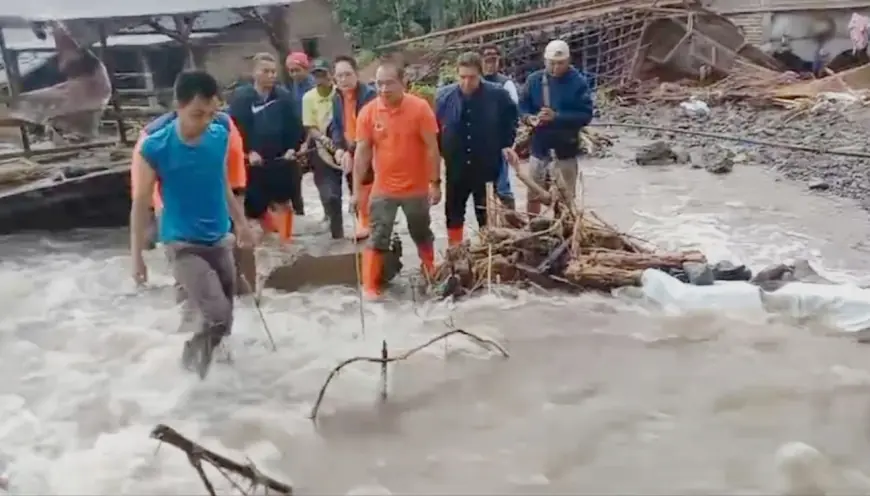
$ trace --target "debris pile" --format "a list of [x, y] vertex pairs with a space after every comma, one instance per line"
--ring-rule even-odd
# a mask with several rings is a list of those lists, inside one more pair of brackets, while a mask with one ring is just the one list
[[783, 69], [778, 62], [746, 42], [739, 29], [724, 17], [702, 7], [699, 3], [668, 0], [657, 2], [655, 6], [634, 0], [567, 0], [555, 6], [433, 33], [380, 47], [394, 52], [388, 55], [409, 64], [409, 76], [414, 82], [444, 83], [445, 68], [458, 52], [475, 49], [482, 44], [495, 44], [503, 53], [504, 72], [519, 83], [524, 82], [529, 73], [544, 67], [542, 55], [546, 44], [557, 37], [570, 45], [573, 64], [587, 75], [593, 87], [616, 87], [631, 81], [663, 77], [668, 80], [687, 78], [703, 81], [716, 79], [749, 67], [770, 71]]
[[[449, 248], [444, 261], [433, 278], [438, 296], [444, 297], [468, 294], [494, 283], [514, 283], [548, 289], [608, 291], [618, 287], [639, 285], [641, 274], [645, 269], [656, 268], [671, 273], [683, 272], [685, 263], [707, 264], [705, 256], [698, 251], [664, 252], [656, 249], [648, 243], [621, 232], [604, 221], [589, 209], [577, 209], [569, 202], [561, 199], [550, 203], [554, 213], [553, 217], [535, 217], [527, 220], [514, 212], [502, 212], [503, 222], [510, 227], [488, 227], [481, 232], [479, 244], [463, 244]], [[555, 187], [552, 197], [564, 198]]]

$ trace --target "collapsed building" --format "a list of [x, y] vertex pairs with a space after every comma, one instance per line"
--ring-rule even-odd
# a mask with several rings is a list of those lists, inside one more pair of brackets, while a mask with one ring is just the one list
[[442, 67], [458, 52], [486, 43], [498, 45], [504, 54], [505, 71], [521, 83], [530, 72], [543, 67], [542, 52], [547, 42], [556, 38], [564, 39], [571, 48], [574, 65], [586, 73], [593, 85], [618, 86], [635, 80], [655, 77], [663, 80], [688, 78], [703, 79], [727, 75], [738, 66], [749, 65], [771, 70], [782, 70], [783, 64], [747, 41], [740, 28], [721, 15], [698, 4], [678, 1], [644, 2], [633, 0], [569, 0], [558, 5], [504, 18], [434, 33], [384, 46], [385, 50], [399, 52], [395, 56], [407, 57], [411, 54], [412, 77], [418, 80], [437, 79]]

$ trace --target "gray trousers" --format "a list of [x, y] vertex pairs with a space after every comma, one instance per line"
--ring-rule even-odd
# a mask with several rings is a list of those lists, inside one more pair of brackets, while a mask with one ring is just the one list
[[428, 197], [393, 198], [379, 196], [370, 198], [370, 236], [368, 242], [368, 246], [378, 251], [385, 252], [389, 251], [393, 228], [399, 208], [401, 208], [406, 218], [410, 236], [417, 246], [430, 244], [435, 240], [431, 227]]
[[546, 188], [549, 186], [547, 183], [548, 178], [554, 180], [561, 181], [564, 185], [570, 201], [576, 197], [577, 181], [580, 175], [578, 162], [580, 156], [564, 159], [542, 159], [534, 157], [530, 157], [528, 163], [532, 178], [540, 185]]
[[168, 243], [165, 248], [175, 279], [186, 299], [184, 305], [184, 319], [187, 323], [197, 314], [202, 317], [199, 332], [213, 333], [219, 336], [228, 335], [231, 331], [233, 319], [233, 300], [235, 292], [236, 273], [233, 255], [234, 237], [230, 235], [215, 245], [202, 245], [182, 242]]

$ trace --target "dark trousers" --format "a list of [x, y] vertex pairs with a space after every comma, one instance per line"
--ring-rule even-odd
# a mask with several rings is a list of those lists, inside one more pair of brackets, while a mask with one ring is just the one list
[[383, 253], [390, 251], [392, 235], [398, 210], [401, 208], [406, 220], [410, 237], [417, 246], [431, 246], [434, 240], [434, 235], [431, 229], [430, 207], [428, 196], [416, 197], [406, 197], [396, 198], [379, 196], [371, 198], [370, 206], [371, 224], [371, 232], [368, 242], [368, 247]]
[[304, 204], [301, 185], [302, 183], [302, 173], [300, 168], [297, 163], [293, 162], [291, 172], [293, 179], [290, 201], [292, 205], [294, 212], [299, 215], [305, 215], [304, 208]]
[[486, 201], [486, 183], [478, 179], [466, 177], [447, 175], [445, 191], [445, 205], [446, 227], [450, 229], [463, 227], [466, 210], [466, 206], [469, 196], [473, 197], [474, 211], [479, 228], [484, 228], [487, 222]]
[[314, 179], [324, 211], [329, 220], [330, 230], [331, 234], [334, 239], [339, 239], [344, 237], [343, 231], [342, 188], [343, 172], [325, 163], [316, 153], [311, 156], [313, 168]]
[[283, 159], [270, 159], [259, 165], [248, 167], [248, 184], [245, 197], [245, 213], [248, 218], [261, 218], [271, 205], [292, 202], [294, 210], [298, 213], [295, 196], [299, 191], [301, 205], [301, 196], [299, 166], [295, 161], [287, 161]]

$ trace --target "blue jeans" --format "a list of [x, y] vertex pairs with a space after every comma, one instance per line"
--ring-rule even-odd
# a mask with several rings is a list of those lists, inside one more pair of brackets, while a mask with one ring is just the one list
[[509, 174], [509, 167], [504, 157], [502, 157], [501, 167], [495, 184], [497, 195], [501, 198], [512, 198], [514, 197], [511, 186]]

